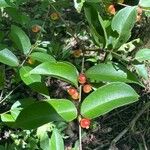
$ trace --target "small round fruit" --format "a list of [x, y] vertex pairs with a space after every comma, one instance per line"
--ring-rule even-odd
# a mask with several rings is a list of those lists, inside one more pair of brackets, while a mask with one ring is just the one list
[[50, 17], [51, 19], [55, 21], [59, 19], [59, 17], [60, 17], [58, 13], [55, 12], [51, 14]]
[[79, 99], [79, 93], [77, 92], [74, 93], [76, 94], [71, 95], [72, 99], [77, 100]]
[[115, 15], [116, 11], [114, 5], [113, 6], [112, 4], [108, 6], [107, 10], [110, 14]]
[[137, 7], [137, 11], [138, 15], [142, 15], [143, 10], [142, 9], [141, 7]]
[[33, 65], [35, 62], [36, 61], [31, 58], [29, 58], [27, 62], [28, 64]]
[[32, 32], [36, 33], [40, 31], [41, 30], [41, 26], [37, 25], [33, 25], [32, 28]]
[[67, 90], [67, 91], [69, 95], [73, 95], [78, 91], [74, 88], [72, 87]]
[[81, 56], [82, 51], [79, 49], [78, 50], [74, 50], [73, 52], [73, 56], [77, 58]]
[[92, 86], [89, 84], [85, 84], [83, 87], [83, 89], [84, 93], [88, 93], [92, 90]]
[[90, 119], [84, 118], [80, 120], [80, 126], [83, 128], [88, 129], [90, 125], [91, 122]]
[[85, 84], [86, 82], [86, 76], [82, 73], [81, 73], [78, 78], [79, 83], [81, 84]]

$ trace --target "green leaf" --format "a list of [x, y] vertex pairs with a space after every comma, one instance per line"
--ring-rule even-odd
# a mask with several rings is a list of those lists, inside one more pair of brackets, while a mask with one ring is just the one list
[[135, 7], [128, 6], [124, 8], [119, 11], [114, 17], [112, 21], [112, 24], [111, 25], [113, 30], [118, 32], [119, 36], [116, 40], [114, 45], [113, 46], [114, 49], [116, 49], [120, 47], [122, 45], [128, 41], [131, 35], [131, 31], [134, 26], [135, 22], [136, 22], [136, 18], [137, 14], [136, 9], [138, 7], [133, 6]]
[[140, 0], [139, 3], [140, 6], [142, 7], [146, 7], [150, 8], [150, 1], [148, 0]]
[[56, 62], [55, 58], [50, 55], [46, 53], [38, 52], [34, 52], [32, 53], [31, 53], [30, 57], [35, 60], [39, 61], [40, 62]]
[[58, 150], [64, 150], [64, 144], [63, 139], [58, 130], [56, 129], [54, 129], [51, 137], [51, 149]]
[[[29, 73], [32, 69], [32, 68], [28, 66], [25, 66], [21, 67], [19, 71], [20, 75], [21, 78], [26, 85], [29, 85], [36, 82], [41, 82], [41, 76], [37, 74], [29, 74]], [[29, 76], [26, 75], [27, 73], [28, 75]]]
[[106, 43], [107, 39], [107, 34], [104, 26], [104, 22], [99, 13], [95, 5], [92, 5], [86, 4], [84, 8], [85, 15], [87, 19], [90, 26], [91, 33], [97, 45], [101, 47], [101, 46], [104, 47], [108, 44]]
[[77, 110], [75, 106], [71, 101], [64, 99], [52, 99], [48, 101], [58, 113], [62, 118], [68, 122], [69, 122], [75, 119], [76, 117], [77, 119]]
[[19, 62], [17, 58], [11, 51], [7, 49], [4, 49], [0, 51], [0, 62], [10, 66], [15, 67], [19, 65]]
[[8, 7], [10, 7], [6, 1], [4, 0], [0, 0], [0, 8], [3, 7], [3, 8]]
[[136, 53], [135, 58], [135, 59], [141, 62], [146, 60], [150, 60], [150, 49], [141, 49]]
[[25, 129], [31, 129], [35, 128], [40, 127], [40, 126], [53, 121], [63, 121], [63, 119], [68, 122], [74, 120], [76, 117], [77, 119], [77, 110], [75, 106], [71, 101], [63, 99], [49, 99], [51, 100], [37, 102], [27, 106], [22, 110], [16, 120], [15, 127], [17, 127]]
[[86, 0], [74, 0], [74, 6], [78, 13], [80, 13], [82, 8], [85, 1]]
[[39, 101], [41, 102], [34, 103], [26, 107], [21, 111], [16, 120], [15, 123], [14, 127], [26, 129], [32, 129], [37, 128], [47, 123], [54, 121], [61, 121], [63, 120], [53, 107], [52, 107], [50, 103], [45, 101]]
[[117, 64], [106, 64], [103, 63], [99, 64], [88, 69], [85, 73], [87, 77], [87, 78], [91, 80], [91, 82], [98, 82], [102, 81], [113, 82], [120, 82], [135, 83], [140, 84], [140, 83], [136, 76], [131, 72], [122, 66]]
[[132, 103], [138, 100], [139, 95], [135, 92], [133, 88], [132, 88], [128, 85], [124, 83], [120, 83], [115, 82], [117, 83], [112, 83], [101, 87], [97, 89], [97, 90], [93, 92], [85, 98], [81, 105], [81, 115], [86, 118], [92, 119], [105, 114], [116, 108]]
[[13, 25], [11, 27], [11, 31], [10, 36], [12, 40], [17, 46], [20, 50], [22, 50], [24, 54], [28, 54], [31, 48], [31, 44], [29, 38], [26, 34], [20, 27]]
[[68, 82], [69, 82], [77, 87], [78, 85], [77, 76], [78, 78], [78, 72], [76, 68], [72, 64], [63, 62], [56, 62], [58, 63], [52, 62], [47, 62], [43, 63], [39, 65], [28, 73], [33, 74], [48, 75], [49, 75], [54, 77], [62, 79]]
[[146, 64], [138, 64], [134, 65], [134, 66], [139, 76], [143, 77], [144, 79], [148, 80], [148, 74], [147, 69], [145, 65]]

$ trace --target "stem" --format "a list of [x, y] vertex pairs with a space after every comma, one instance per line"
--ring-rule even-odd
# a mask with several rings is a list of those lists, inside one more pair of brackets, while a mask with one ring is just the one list
[[[79, 150], [82, 150], [82, 129], [80, 125], [80, 123], [79, 124]], [[82, 98], [82, 85], [80, 85], [79, 88], [79, 104], [81, 102]], [[82, 60], [81, 73], [83, 73], [84, 69], [84, 63], [85, 59], [84, 56], [84, 52], [83, 55]], [[79, 114], [78, 119], [79, 123], [81, 119], [81, 117]]]

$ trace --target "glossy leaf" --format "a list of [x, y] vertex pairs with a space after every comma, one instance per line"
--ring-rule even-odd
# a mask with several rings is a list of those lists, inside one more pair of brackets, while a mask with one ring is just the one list
[[150, 8], [150, 1], [148, 0], [140, 0], [139, 3], [140, 6], [142, 7], [146, 7]]
[[16, 44], [19, 49], [23, 51], [24, 54], [28, 54], [31, 48], [31, 44], [29, 38], [26, 34], [20, 27], [13, 25], [11, 27], [11, 33], [10, 34], [11, 38], [15, 44]]
[[136, 17], [137, 13], [136, 11], [136, 7], [134, 7], [128, 6], [124, 8], [119, 11], [114, 17], [112, 21], [112, 25], [111, 25], [113, 30], [118, 32], [119, 36], [116, 40], [114, 45], [113, 46], [114, 49], [117, 49], [118, 48], [128, 41], [131, 35], [131, 31], [134, 26], [134, 25], [136, 21]]
[[92, 81], [90, 82], [98, 82], [103, 81], [114, 82], [118, 81], [116, 82], [120, 82], [135, 83], [140, 84], [140, 83], [135, 75], [131, 72], [125, 68], [120, 65], [116, 64], [106, 64], [102, 63], [100, 64], [99, 64], [88, 69], [85, 73], [87, 77], [88, 78]]
[[85, 98], [81, 105], [81, 115], [86, 118], [92, 119], [105, 114], [114, 109], [134, 102], [137, 101], [139, 96], [138, 95], [134, 90], [133, 88], [132, 88], [128, 85], [124, 83], [120, 83], [115, 82], [117, 83], [112, 83], [101, 87], [97, 89], [97, 90], [93, 92]]
[[7, 49], [4, 49], [0, 51], [0, 62], [10, 66], [15, 67], [19, 65], [19, 62], [17, 58], [11, 51]]
[[135, 59], [141, 62], [141, 61], [150, 60], [150, 49], [141, 49], [136, 53], [135, 58]]
[[16, 120], [14, 127], [26, 129], [32, 129], [37, 128], [47, 123], [54, 121], [61, 121], [63, 120], [53, 107], [47, 102], [45, 101], [39, 101], [41, 102], [34, 103], [26, 107], [21, 111]]
[[64, 150], [64, 144], [63, 139], [58, 130], [56, 129], [54, 129], [51, 137], [51, 149], [58, 150]]
[[40, 62], [55, 62], [56, 61], [55, 58], [50, 55], [46, 53], [38, 52], [35, 52], [31, 53], [30, 57], [35, 60], [36, 60]]
[[3, 7], [3, 8], [8, 7], [10, 7], [6, 1], [7, 0], [0, 0], [0, 8]]
[[77, 111], [75, 106], [74, 105], [71, 101], [62, 99], [58, 100], [52, 99], [53, 100], [42, 101], [35, 103], [32, 104], [24, 108], [20, 113], [16, 120], [16, 124], [15, 127], [19, 127], [25, 129], [31, 129], [35, 128], [40, 127], [40, 126], [53, 121], [61, 121], [65, 120], [66, 121], [70, 121], [74, 120], [77, 116]]
[[[29, 74], [29, 73], [32, 69], [32, 68], [28, 66], [25, 66], [21, 67], [19, 71], [20, 75], [21, 78], [26, 85], [29, 85], [36, 82], [41, 82], [41, 76], [37, 74]], [[29, 76], [26, 75], [27, 73], [28, 75]]]
[[106, 29], [105, 31], [104, 23], [96, 7], [93, 5], [86, 4], [84, 8], [85, 15], [87, 19], [90, 26], [91, 33], [95, 41], [98, 46], [102, 46], [104, 47], [106, 46], [107, 38]]
[[46, 63], [43, 63], [39, 65], [28, 73], [33, 74], [48, 75], [49, 75], [54, 77], [62, 79], [71, 83], [76, 86], [78, 85], [78, 81], [77, 80], [78, 74], [77, 70], [74, 66], [69, 63], [63, 62], [56, 62], [58, 63], [50, 62], [52, 63], [48, 62], [44, 62]]

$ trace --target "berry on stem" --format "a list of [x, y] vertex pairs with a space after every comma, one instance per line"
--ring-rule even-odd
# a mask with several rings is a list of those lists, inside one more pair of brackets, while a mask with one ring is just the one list
[[75, 94], [71, 95], [72, 99], [77, 100], [79, 99], [79, 94], [76, 90]]
[[67, 90], [67, 91], [70, 96], [74, 95], [77, 91], [75, 88], [71, 87]]
[[88, 129], [90, 125], [91, 122], [90, 119], [84, 118], [80, 120], [80, 126], [83, 128]]
[[79, 49], [73, 51], [73, 56], [77, 58], [81, 56], [82, 51]]
[[83, 87], [83, 89], [84, 93], [88, 93], [92, 90], [92, 86], [89, 84], [85, 84]]
[[58, 13], [54, 12], [50, 15], [50, 18], [55, 21], [59, 19], [60, 17]]
[[108, 6], [107, 10], [110, 14], [115, 15], [116, 11], [114, 5], [112, 4]]
[[33, 25], [32, 28], [32, 32], [36, 33], [40, 31], [41, 30], [41, 26], [37, 25]]
[[86, 83], [86, 76], [82, 73], [81, 73], [78, 78], [79, 83], [82, 84]]

